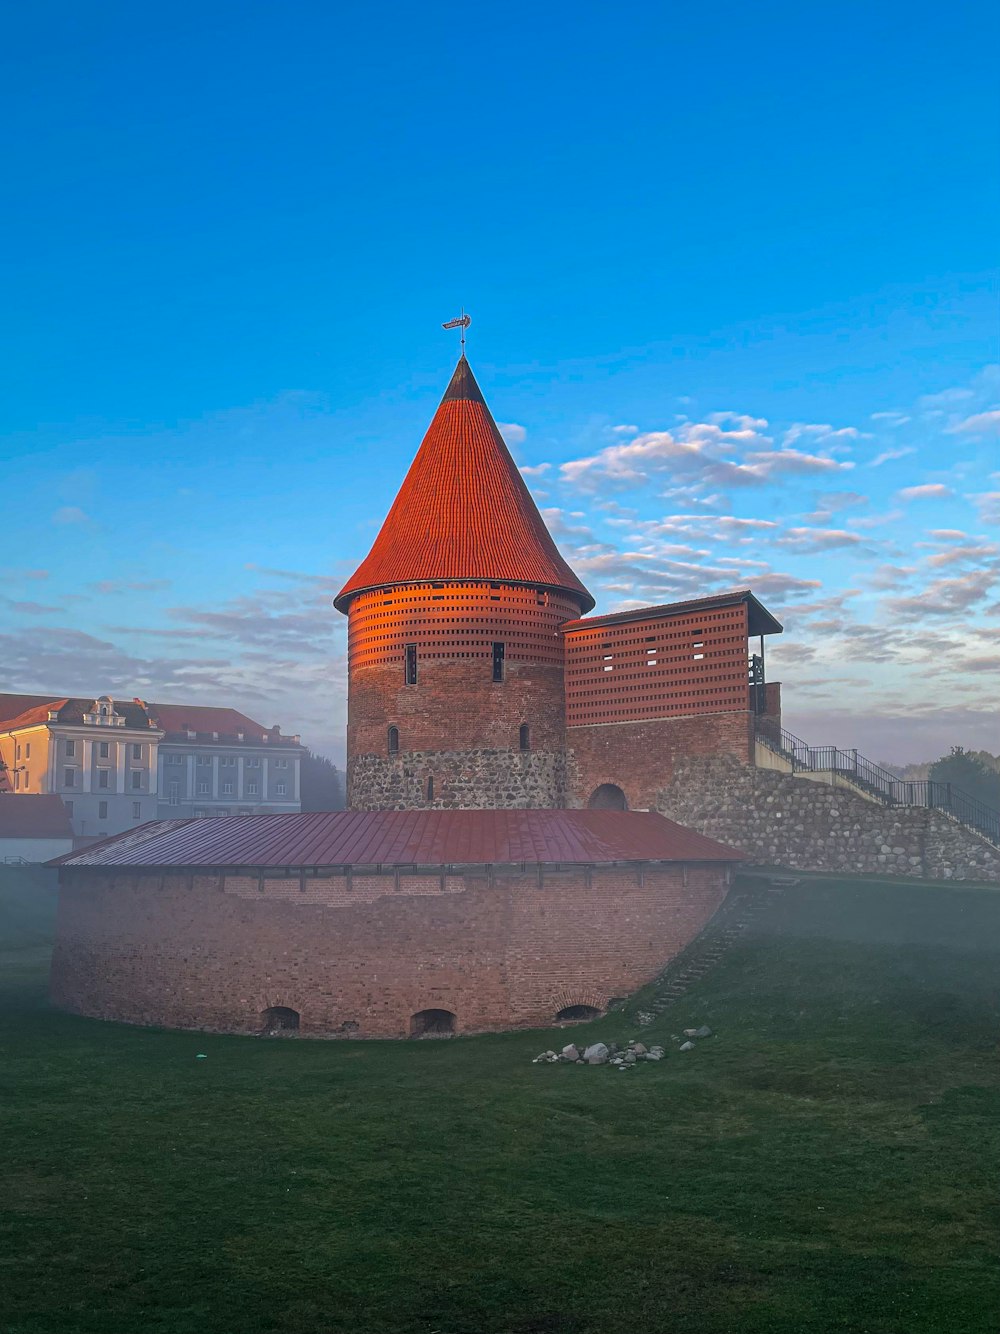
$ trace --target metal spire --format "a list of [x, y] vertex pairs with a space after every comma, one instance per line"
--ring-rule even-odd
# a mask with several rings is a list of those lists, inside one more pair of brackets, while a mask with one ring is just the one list
[[471, 323], [471, 316], [466, 314], [463, 306], [461, 316], [442, 324], [442, 328], [446, 330], [456, 328], [460, 328], [462, 332], [460, 340], [461, 352], [461, 357], [465, 357], [466, 331]]

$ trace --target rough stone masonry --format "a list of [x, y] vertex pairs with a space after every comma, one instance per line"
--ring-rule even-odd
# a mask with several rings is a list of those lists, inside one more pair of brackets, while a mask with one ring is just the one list
[[753, 863], [792, 869], [992, 882], [1000, 882], [1000, 850], [942, 812], [919, 807], [887, 807], [850, 790], [750, 766], [726, 755], [679, 762], [672, 782], [657, 795], [657, 809], [682, 824], [744, 851]]

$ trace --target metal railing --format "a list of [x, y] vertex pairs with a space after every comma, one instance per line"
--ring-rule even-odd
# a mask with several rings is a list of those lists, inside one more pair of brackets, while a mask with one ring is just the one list
[[932, 780], [903, 780], [852, 750], [845, 751], [833, 746], [812, 747], [768, 718], [758, 716], [755, 720], [757, 739], [788, 762], [793, 772], [818, 772], [836, 774], [887, 806], [912, 806], [943, 811], [995, 844], [1000, 845], [1000, 813], [952, 783]]

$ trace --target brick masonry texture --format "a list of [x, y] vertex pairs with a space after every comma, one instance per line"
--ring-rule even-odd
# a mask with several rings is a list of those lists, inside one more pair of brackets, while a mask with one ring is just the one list
[[[431, 751], [389, 756], [361, 755], [350, 761], [348, 775], [351, 810], [371, 810], [435, 808], [479, 809], [560, 808], [566, 806], [566, 758], [565, 753], [474, 750], [462, 751]], [[428, 782], [433, 778], [433, 801], [427, 798]]]
[[658, 795], [656, 807], [667, 816], [706, 835], [743, 850], [754, 863], [794, 869], [994, 882], [1000, 882], [1000, 851], [941, 812], [919, 808], [884, 807], [850, 791], [764, 769], [756, 769], [725, 756], [677, 763], [672, 780]]
[[365, 754], [386, 755], [388, 725], [398, 727], [400, 751], [414, 751], [517, 748], [520, 725], [529, 725], [532, 749], [547, 751], [565, 747], [563, 675], [560, 665], [507, 663], [503, 682], [492, 682], [489, 664], [477, 659], [472, 661], [440, 660], [421, 663], [417, 685], [405, 686], [401, 665], [366, 669], [351, 673], [349, 696], [348, 757]]
[[633, 722], [567, 728], [567, 744], [570, 754], [570, 806], [585, 807], [593, 791], [603, 784], [613, 784], [623, 789], [630, 809], [656, 809], [657, 793], [673, 779], [676, 767], [690, 757], [729, 755], [746, 765], [750, 760], [752, 740], [751, 716], [746, 710]]
[[409, 1035], [411, 1016], [428, 1008], [455, 1013], [457, 1033], [549, 1025], [564, 1006], [586, 1004], [600, 1007], [648, 982], [701, 930], [726, 895], [726, 867], [679, 866], [651, 871], [636, 868], [501, 875], [381, 875], [272, 877], [168, 874], [163, 877], [63, 870], [51, 980], [52, 1001], [78, 1014], [140, 1024], [246, 1033], [261, 1032], [266, 1008], [283, 1005], [300, 1012], [303, 1035], [399, 1038]]

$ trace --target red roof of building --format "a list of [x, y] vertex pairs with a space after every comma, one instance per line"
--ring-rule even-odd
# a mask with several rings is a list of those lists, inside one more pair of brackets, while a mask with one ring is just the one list
[[59, 795], [33, 794], [8, 794], [0, 798], [0, 838], [33, 838], [72, 839], [72, 830], [69, 815]]
[[[188, 732], [194, 732], [199, 743], [208, 744], [217, 732], [219, 742], [237, 742], [241, 732], [247, 742], [260, 743], [266, 735], [271, 745], [293, 746], [298, 744], [291, 737], [281, 736], [279, 727], [266, 728], [234, 708], [177, 704], [156, 704], [137, 699], [116, 698], [113, 702], [115, 712], [125, 718], [127, 727], [149, 729], [150, 720], [165, 734], [163, 741], [188, 741]], [[55, 697], [47, 695], [0, 694], [0, 730], [14, 730], [46, 722], [50, 711], [55, 711], [62, 724], [83, 724], [83, 715], [93, 708], [97, 697]]]
[[200, 740], [210, 739], [217, 732], [220, 740], [236, 742], [242, 732], [246, 741], [260, 742], [267, 735], [271, 744], [296, 745], [291, 737], [281, 737], [279, 727], [267, 729], [234, 708], [175, 704], [162, 704], [146, 702], [145, 707], [149, 715], [165, 733], [164, 741], [187, 740], [188, 731], [195, 732]]
[[432, 581], [497, 581], [538, 585], [569, 591], [580, 599], [582, 611], [589, 610], [595, 602], [560, 554], [500, 434], [467, 361], [463, 356], [381, 529], [367, 557], [335, 599], [335, 607], [346, 612], [352, 597], [363, 591], [383, 586]]
[[51, 702], [55, 699], [57, 703], [65, 703], [65, 697], [55, 697], [51, 695], [39, 694], [0, 693], [0, 728], [6, 730], [10, 722], [17, 720], [26, 713], [35, 711], [43, 707], [51, 708], [56, 706]]
[[737, 862], [743, 855], [655, 813], [590, 810], [483, 810], [326, 812], [155, 822], [104, 841], [58, 861], [70, 867], [297, 867], [373, 865], [387, 866], [545, 863], [594, 864], [617, 862]]

